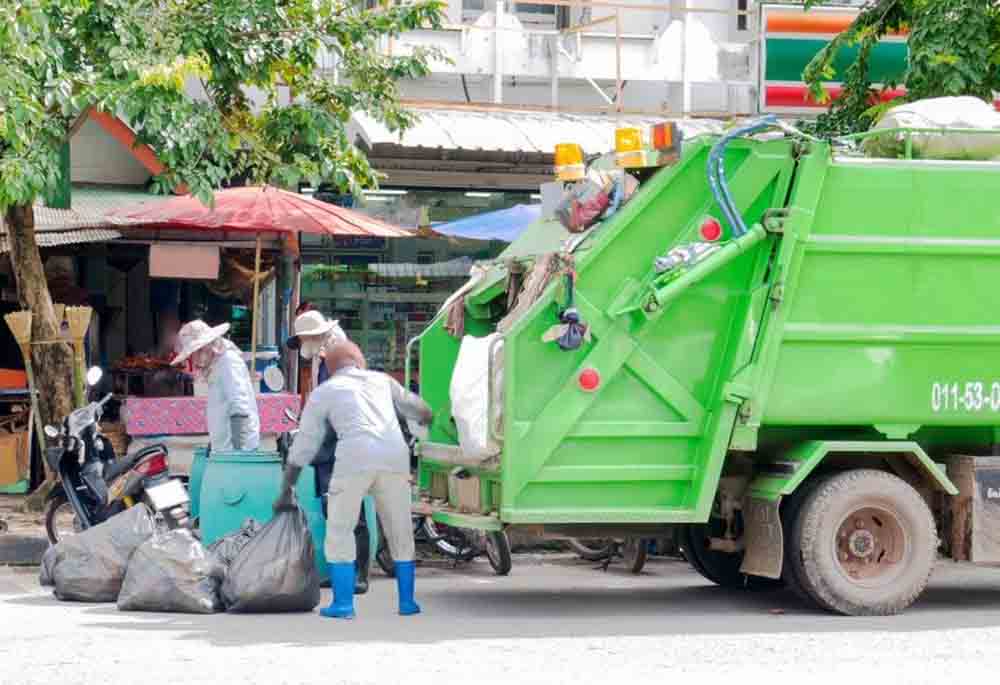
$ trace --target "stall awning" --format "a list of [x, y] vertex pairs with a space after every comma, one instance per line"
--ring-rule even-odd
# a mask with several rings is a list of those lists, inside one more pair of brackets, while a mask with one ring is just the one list
[[[547, 157], [550, 164], [556, 143], [576, 142], [589, 154], [601, 154], [613, 150], [615, 129], [621, 126], [647, 127], [663, 121], [668, 117], [624, 116], [620, 121], [614, 116], [587, 115], [551, 112], [451, 109], [416, 109], [417, 123], [402, 134], [392, 132], [384, 125], [365, 113], [354, 113], [349, 129], [355, 139], [359, 137], [368, 148], [378, 150], [378, 146], [392, 146], [430, 151], [466, 151], [470, 153], [519, 154], [535, 154]], [[700, 120], [684, 120], [677, 123], [685, 137], [716, 132], [721, 129], [719, 122]]]
[[[624, 115], [619, 123], [618, 117], [539, 111], [513, 111], [501, 109], [478, 109], [442, 106], [413, 108], [417, 123], [401, 135], [364, 113], [354, 113], [348, 128], [351, 140], [365, 151], [372, 165], [387, 176], [382, 185], [402, 187], [486, 188], [537, 192], [538, 185], [552, 180], [554, 150], [557, 143], [576, 142], [589, 154], [602, 154], [613, 150], [615, 129], [619, 126], [645, 127], [664, 121], [666, 117]], [[677, 122], [685, 138], [722, 131], [722, 122], [704, 120], [684, 120]]]
[[437, 233], [449, 236], [477, 240], [495, 240], [511, 243], [530, 225], [541, 219], [541, 205], [517, 205], [512, 208], [483, 213], [431, 227]]

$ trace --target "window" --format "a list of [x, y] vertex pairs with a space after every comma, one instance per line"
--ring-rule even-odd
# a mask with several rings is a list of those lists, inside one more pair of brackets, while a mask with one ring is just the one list
[[[507, 6], [507, 11], [515, 13], [522, 22], [554, 24], [557, 13], [556, 5], [545, 5], [533, 3], [512, 3]], [[462, 11], [464, 20], [475, 20], [483, 13], [495, 11], [495, 0], [462, 0]]]
[[434, 258], [435, 256], [433, 252], [417, 252], [416, 263], [419, 264], [430, 264], [434, 263]]
[[556, 6], [552, 5], [547, 5], [528, 3], [516, 3], [514, 11], [519, 14], [555, 15]]
[[748, 30], [749, 17], [746, 13], [748, 9], [748, 0], [737, 0], [737, 10], [742, 13], [737, 15], [737, 31], [744, 31]]

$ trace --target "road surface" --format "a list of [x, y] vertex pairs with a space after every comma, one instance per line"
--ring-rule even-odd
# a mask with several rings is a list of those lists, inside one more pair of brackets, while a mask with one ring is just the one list
[[416, 590], [425, 614], [407, 619], [394, 615], [394, 581], [377, 574], [370, 594], [358, 599], [358, 619], [348, 622], [321, 619], [316, 615], [201, 616], [121, 613], [114, 606], [60, 603], [37, 585], [33, 572], [0, 568], [0, 683], [170, 683], [379, 683], [408, 685], [420, 683], [545, 683], [670, 683], [672, 676], [697, 677], [702, 682], [763, 683], [956, 683], [995, 677], [1000, 659], [1000, 570], [941, 564], [925, 597], [902, 616], [883, 618], [845, 618], [809, 611], [785, 590], [760, 593], [726, 591], [709, 585], [680, 562], [656, 559], [636, 578], [613, 568], [604, 574], [585, 562], [547, 557], [519, 557], [511, 577], [496, 578], [484, 562], [457, 569], [421, 567]]

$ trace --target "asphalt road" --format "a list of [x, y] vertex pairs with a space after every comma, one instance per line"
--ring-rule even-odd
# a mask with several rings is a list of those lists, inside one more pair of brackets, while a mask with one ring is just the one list
[[304, 615], [203, 616], [121, 613], [112, 605], [61, 604], [37, 585], [33, 572], [0, 568], [0, 682], [4, 684], [117, 682], [152, 683], [567, 683], [667, 683], [671, 675], [693, 676], [708, 682], [862, 682], [937, 683], [995, 676], [1000, 650], [1000, 570], [941, 564], [926, 595], [901, 617], [847, 618], [812, 612], [788, 592], [728, 591], [709, 585], [680, 562], [656, 560], [638, 578], [613, 568], [606, 573], [585, 562], [521, 556], [509, 578], [496, 578], [484, 562], [457, 569], [421, 567], [416, 588], [425, 613], [417, 617], [396, 617], [393, 580], [376, 576], [370, 594], [358, 599], [358, 619], [347, 622]]

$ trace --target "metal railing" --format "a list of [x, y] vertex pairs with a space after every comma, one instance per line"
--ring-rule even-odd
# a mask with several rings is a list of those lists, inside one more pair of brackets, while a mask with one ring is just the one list
[[874, 129], [859, 133], [835, 137], [833, 142], [841, 142], [845, 143], [862, 141], [889, 134], [904, 134], [904, 159], [912, 159], [913, 147], [913, 136], [930, 134], [943, 135], [947, 134], [978, 135], [1000, 135], [1000, 129], [978, 129], [957, 127], [953, 128], [945, 127], [892, 127], [894, 128]]

